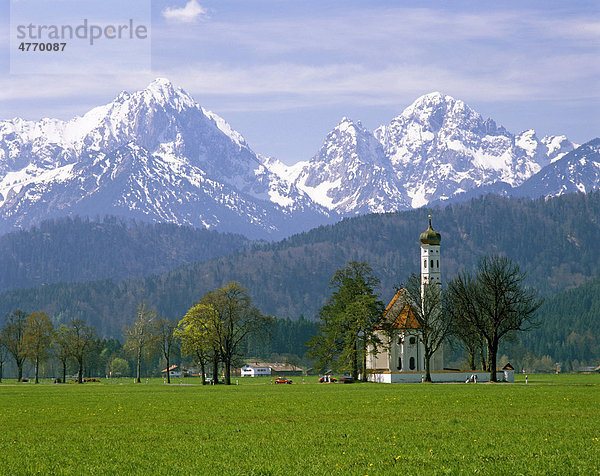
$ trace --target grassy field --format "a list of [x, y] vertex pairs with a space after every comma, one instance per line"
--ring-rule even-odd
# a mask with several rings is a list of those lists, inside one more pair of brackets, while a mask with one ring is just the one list
[[239, 379], [239, 386], [162, 385], [162, 380], [153, 380], [148, 384], [135, 385], [124, 379], [121, 384], [52, 385], [9, 382], [0, 385], [0, 473], [5, 474], [57, 473], [78, 474], [134, 473], [193, 474], [401, 474], [454, 474], [467, 473], [502, 474], [600, 474], [600, 375], [530, 375], [526, 386], [521, 375], [516, 384], [352, 384], [301, 384], [303, 377], [294, 377], [294, 385], [270, 385], [270, 379]]

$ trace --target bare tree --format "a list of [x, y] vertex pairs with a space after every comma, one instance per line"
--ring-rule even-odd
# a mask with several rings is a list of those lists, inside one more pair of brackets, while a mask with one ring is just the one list
[[471, 322], [465, 318], [465, 312], [461, 308], [461, 302], [454, 302], [454, 297], [452, 293], [448, 292], [446, 296], [446, 311], [451, 318], [452, 325], [450, 333], [454, 337], [461, 343], [467, 353], [470, 370], [476, 370], [477, 366], [476, 361], [478, 357], [483, 371], [488, 370], [486, 358], [484, 351], [484, 342], [477, 328], [473, 326]]
[[524, 284], [525, 274], [521, 272], [519, 266], [504, 256], [485, 257], [479, 262], [477, 275], [473, 276], [467, 272], [462, 272], [449, 283], [450, 302], [459, 309], [462, 319], [475, 329], [486, 343], [488, 352], [488, 369], [490, 373], [490, 381], [496, 381], [496, 364], [499, 341], [511, 333], [519, 331], [527, 331], [535, 326], [535, 314], [541, 303], [535, 290], [526, 288]]
[[425, 372], [425, 382], [431, 382], [430, 363], [432, 357], [449, 335], [451, 327], [451, 316], [445, 311], [443, 292], [439, 283], [422, 284], [421, 277], [413, 273], [402, 286], [405, 290], [405, 299], [408, 299], [418, 323], [424, 350]]
[[4, 344], [8, 352], [14, 358], [17, 368], [17, 377], [18, 381], [22, 381], [23, 367], [26, 358], [26, 354], [24, 344], [25, 323], [28, 315], [22, 310], [17, 310], [12, 313], [7, 315], [7, 321], [2, 329], [0, 333], [0, 339]]
[[[83, 370], [85, 360], [94, 348], [97, 335], [95, 328], [88, 325], [83, 319], [73, 319], [69, 325], [64, 332], [64, 336], [67, 348], [67, 354], [75, 359], [78, 365], [78, 383], [83, 383]], [[63, 378], [66, 376], [63, 373]]]
[[154, 338], [156, 345], [161, 352], [166, 361], [167, 375], [167, 381], [170, 385], [170, 359], [173, 348], [176, 342], [176, 338], [174, 334], [175, 329], [177, 328], [178, 322], [164, 318], [158, 318], [154, 324], [153, 330], [154, 334]]
[[65, 383], [66, 381], [66, 370], [68, 361], [71, 356], [70, 343], [70, 338], [71, 334], [69, 328], [65, 324], [61, 324], [57, 330], [55, 334], [56, 352], [56, 356], [60, 362], [62, 366], [62, 382]]
[[126, 339], [125, 346], [126, 350], [133, 354], [136, 358], [137, 363], [136, 380], [137, 384], [141, 382], [141, 363], [144, 351], [147, 350], [147, 346], [151, 341], [153, 335], [152, 330], [153, 323], [157, 315], [156, 311], [148, 307], [146, 303], [140, 303], [137, 308], [135, 320], [131, 326], [125, 328], [125, 333]]
[[28, 357], [34, 362], [35, 370], [35, 384], [39, 383], [39, 364], [48, 357], [48, 353], [53, 341], [54, 331], [54, 327], [48, 315], [44, 312], [33, 312], [26, 320], [25, 330], [23, 339], [25, 352]]

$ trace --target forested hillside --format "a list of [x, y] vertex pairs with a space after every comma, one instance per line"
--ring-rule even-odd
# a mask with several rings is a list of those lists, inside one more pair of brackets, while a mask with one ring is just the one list
[[321, 227], [277, 243], [260, 246], [206, 262], [183, 266], [166, 274], [118, 283], [109, 280], [71, 285], [58, 284], [0, 294], [0, 315], [20, 307], [27, 311], [44, 310], [61, 322], [72, 317], [81, 317], [96, 325], [103, 336], [120, 335], [123, 325], [132, 320], [136, 303], [145, 300], [167, 317], [179, 317], [206, 292], [235, 279], [248, 288], [253, 299], [263, 312], [282, 317], [314, 316], [329, 293], [328, 282], [335, 271], [350, 260], [368, 261], [382, 281], [381, 296], [384, 301], [392, 297], [394, 287], [411, 273], [419, 271], [419, 234], [427, 227], [427, 214], [432, 212], [434, 228], [442, 234], [442, 271], [444, 280], [451, 279], [460, 268], [473, 266], [483, 254], [504, 253], [521, 265], [528, 274], [528, 281], [546, 296], [578, 285], [600, 273], [600, 254], [596, 251], [600, 238], [600, 193], [561, 196], [550, 200], [507, 199], [491, 196], [433, 211], [425, 209], [380, 215], [369, 215], [345, 220], [335, 225]]
[[522, 336], [522, 345], [539, 357], [547, 355], [552, 357], [552, 363], [560, 361], [563, 365], [562, 371], [578, 370], [583, 364], [600, 363], [600, 276], [574, 289], [547, 298], [538, 313], [540, 324], [539, 328]]
[[27, 231], [13, 232], [0, 237], [0, 290], [23, 288], [58, 282], [77, 282], [108, 278], [120, 279], [164, 273], [180, 265], [207, 260], [232, 253], [249, 245], [248, 240], [241, 235], [225, 234], [169, 224], [152, 224], [137, 222], [130, 222], [106, 216], [102, 221], [76, 218], [65, 218], [43, 222], [40, 226]]

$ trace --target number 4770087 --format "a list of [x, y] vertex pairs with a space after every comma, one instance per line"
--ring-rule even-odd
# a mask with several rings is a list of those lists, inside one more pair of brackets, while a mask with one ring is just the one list
[[25, 52], [32, 51], [64, 51], [67, 43], [36, 43], [38, 42], [31, 43], [27, 43], [21, 42], [18, 49]]

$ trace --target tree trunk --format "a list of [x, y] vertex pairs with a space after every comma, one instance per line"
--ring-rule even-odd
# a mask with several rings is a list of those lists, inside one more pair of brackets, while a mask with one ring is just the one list
[[3, 361], [0, 361], [0, 383], [2, 383], [3, 373]]
[[430, 360], [431, 356], [426, 353], [425, 356], [425, 377], [424, 381], [427, 382], [432, 382], [430, 371]]
[[39, 382], [39, 357], [36, 357], [35, 364], [35, 384], [38, 384]]
[[204, 361], [203, 359], [199, 359], [201, 374], [202, 385], [206, 385], [205, 372], [205, 366]]
[[136, 381], [137, 383], [141, 383], [141, 348], [139, 352], [138, 350], [137, 361], [137, 374]]
[[475, 350], [474, 348], [470, 348], [468, 351], [469, 357], [469, 367], [472, 371], [476, 370], [475, 357]]
[[225, 364], [225, 385], [230, 385], [231, 383], [231, 377], [230, 379], [231, 373], [231, 358], [227, 358]]
[[22, 379], [23, 373], [23, 362], [21, 361], [17, 361], [17, 368], [18, 374], [17, 374], [19, 383]]
[[215, 351], [213, 359], [213, 369], [212, 382], [215, 386], [219, 383], [218, 378], [218, 355]]
[[490, 375], [490, 382], [497, 382], [496, 373], [496, 363], [498, 344], [498, 339], [496, 336], [488, 345], [488, 363]]
[[488, 368], [486, 360], [484, 353], [483, 345], [479, 345], [480, 360], [483, 372], [488, 370]]
[[168, 354], [165, 355], [166, 359], [167, 377], [167, 383], [169, 384], [171, 383], [170, 378], [170, 364]]
[[366, 342], [365, 340], [364, 346], [362, 362], [362, 379], [363, 383], [368, 381], [367, 370], [367, 347]]
[[66, 360], [63, 360], [62, 365], [63, 363], [63, 378], [62, 383], [66, 383]]
[[354, 380], [358, 380], [358, 356], [357, 348], [356, 344], [353, 348], [352, 357], [352, 376]]
[[83, 383], [83, 360], [78, 360], [78, 383], [81, 384]]

